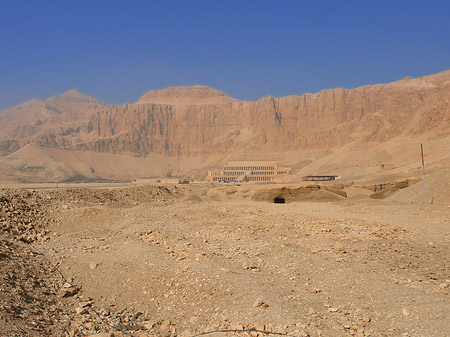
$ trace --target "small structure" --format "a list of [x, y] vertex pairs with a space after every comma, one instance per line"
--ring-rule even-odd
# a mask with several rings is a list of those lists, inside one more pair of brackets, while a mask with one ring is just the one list
[[277, 162], [273, 161], [231, 161], [226, 165], [224, 166], [222, 170], [216, 170], [208, 171], [207, 181], [212, 182], [266, 182], [283, 181], [284, 178], [289, 175], [291, 168], [278, 166]]
[[306, 176], [302, 177], [302, 180], [305, 181], [335, 181], [340, 178], [338, 177], [340, 176], [328, 175], [308, 175], [310, 176]]

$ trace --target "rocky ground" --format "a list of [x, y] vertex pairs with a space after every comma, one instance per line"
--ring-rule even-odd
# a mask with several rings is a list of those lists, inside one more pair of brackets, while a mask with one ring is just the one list
[[231, 188], [208, 185], [152, 185], [117, 189], [70, 189], [29, 191], [17, 189], [0, 189], [0, 306], [0, 330], [2, 336], [102, 336], [192, 336], [212, 332], [210, 336], [248, 335], [333, 336], [448, 336], [450, 329], [450, 303], [448, 294], [450, 281], [450, 208], [444, 204], [426, 205], [389, 199], [351, 198], [309, 200], [305, 194], [300, 202], [281, 204], [252, 200], [252, 185]]

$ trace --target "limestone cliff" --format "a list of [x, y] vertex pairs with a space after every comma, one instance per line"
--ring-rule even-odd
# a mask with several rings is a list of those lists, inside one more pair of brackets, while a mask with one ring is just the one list
[[44, 100], [33, 100], [0, 112], [0, 153], [4, 155], [11, 153], [30, 143], [50, 147], [114, 153], [130, 153], [136, 155], [144, 155], [152, 153], [170, 156], [201, 156], [250, 153], [291, 153], [307, 149], [335, 149], [347, 144], [376, 144], [393, 138], [401, 134], [413, 135], [436, 129], [446, 133], [450, 128], [450, 70], [441, 73], [420, 78], [406, 78], [396, 82], [362, 87], [355, 89], [336, 89], [324, 90], [314, 94], [276, 98], [268, 96], [256, 101], [238, 101], [217, 90], [202, 86], [178, 87], [149, 91], [133, 104], [107, 105], [95, 99], [72, 90], [64, 94]]

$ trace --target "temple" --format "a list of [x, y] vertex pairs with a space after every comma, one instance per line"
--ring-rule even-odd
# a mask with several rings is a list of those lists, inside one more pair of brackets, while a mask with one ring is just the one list
[[222, 170], [216, 170], [208, 171], [207, 181], [212, 182], [276, 182], [283, 181], [285, 177], [289, 175], [291, 168], [285, 167], [279, 167], [276, 161], [231, 161], [226, 165], [224, 166]]

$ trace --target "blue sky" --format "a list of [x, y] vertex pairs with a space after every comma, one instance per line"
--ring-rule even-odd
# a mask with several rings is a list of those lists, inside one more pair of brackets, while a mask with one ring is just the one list
[[450, 1], [385, 1], [343, 0], [339, 1], [313, 0], [308, 1], [192, 0], [179, 1], [49, 0], [0, 0], [0, 110], [33, 98], [45, 98], [74, 88], [109, 103], [119, 104], [135, 102], [145, 91], [169, 86], [202, 84], [217, 88], [238, 99], [255, 100], [267, 95], [278, 96], [316, 92], [322, 89], [338, 87], [352, 88], [367, 84], [383, 83], [397, 80], [405, 76], [417, 77], [450, 69]]

